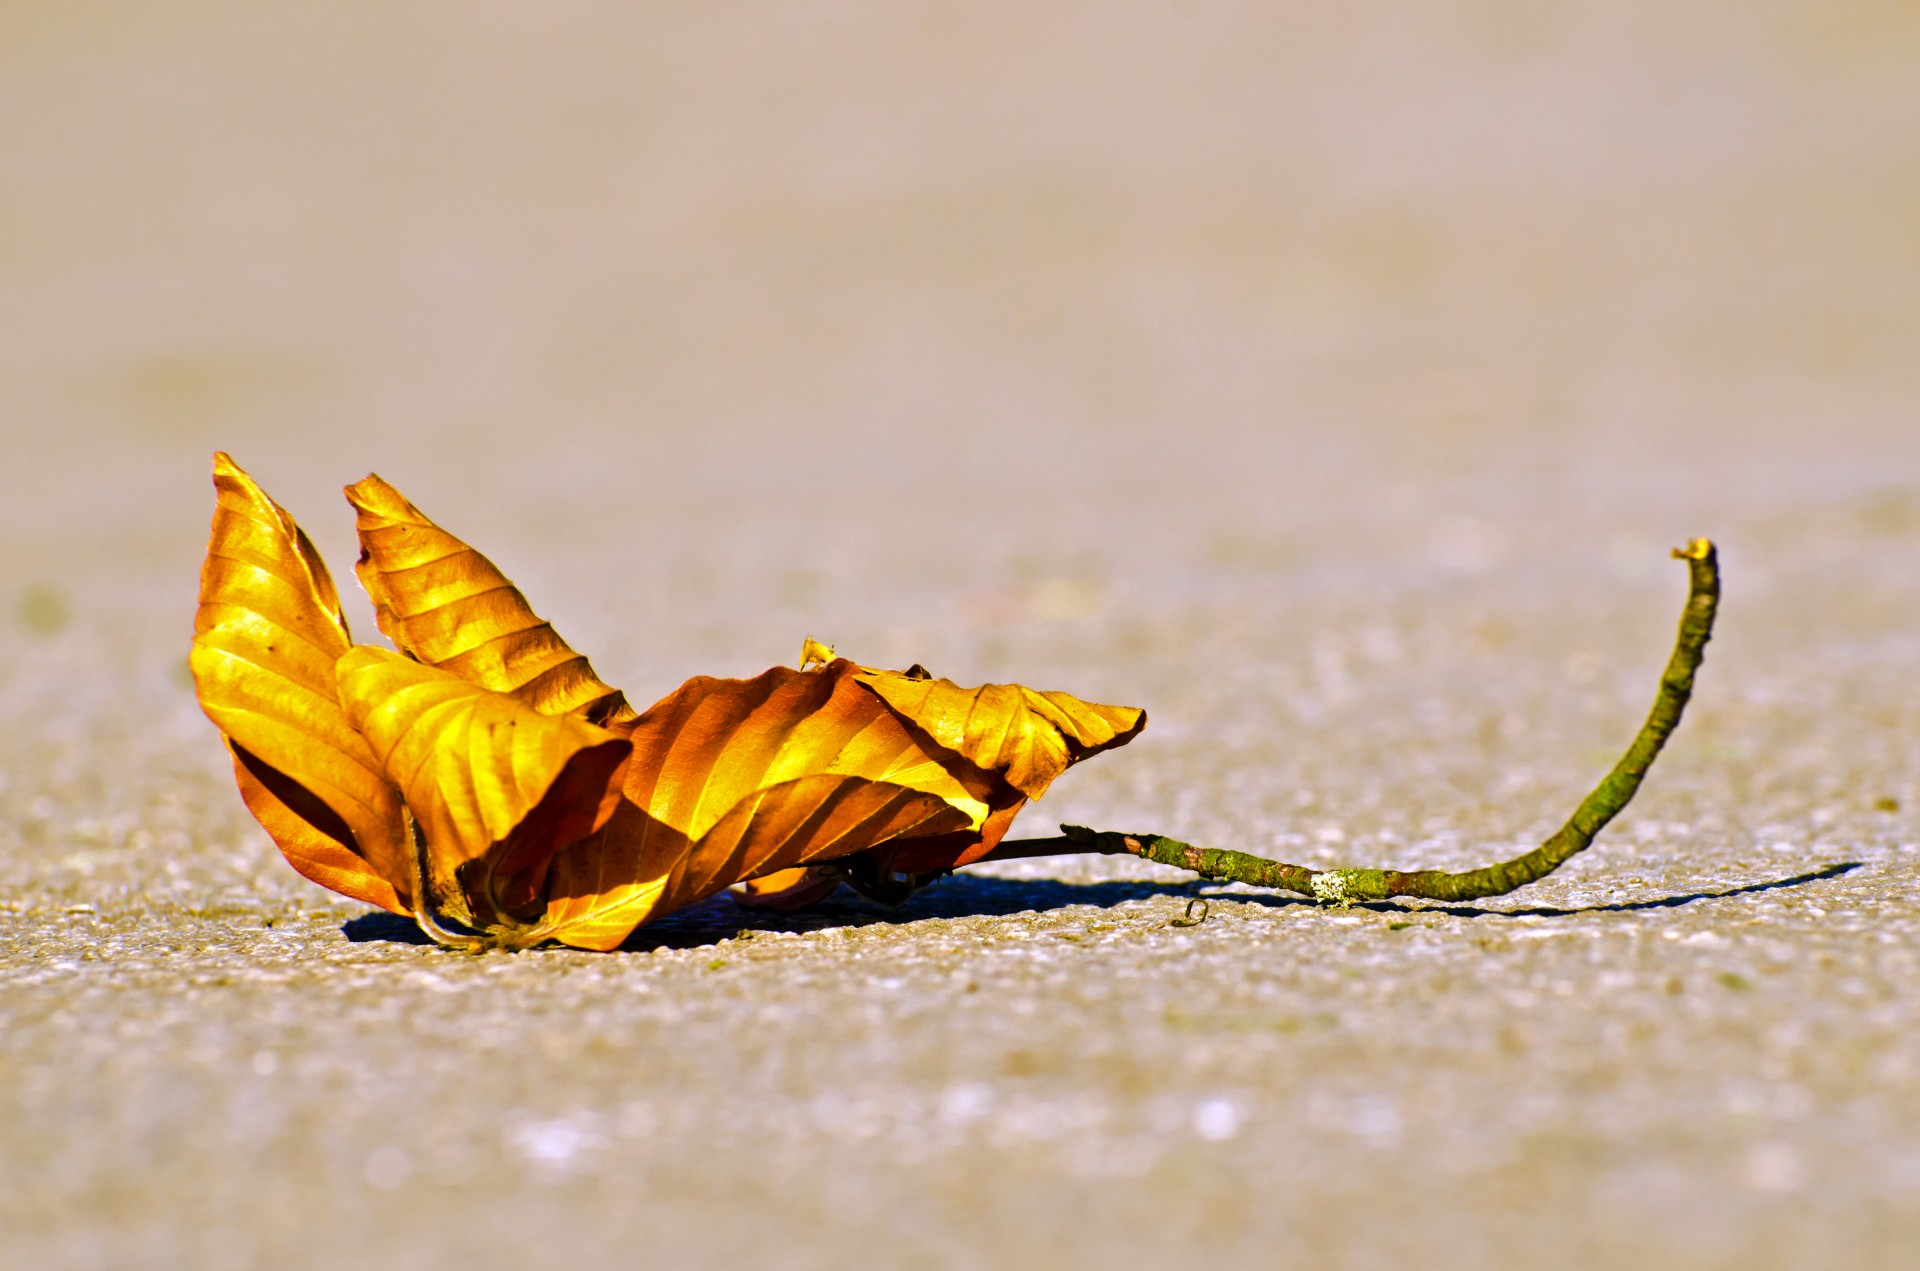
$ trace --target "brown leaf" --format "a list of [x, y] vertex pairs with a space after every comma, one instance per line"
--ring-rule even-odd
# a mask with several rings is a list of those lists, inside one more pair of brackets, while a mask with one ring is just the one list
[[807, 672], [777, 666], [749, 680], [694, 677], [622, 731], [636, 746], [625, 793], [631, 800], [698, 839], [741, 798], [755, 790], [815, 773], [847, 774], [922, 790], [947, 801], [965, 814], [968, 827], [980, 825], [1000, 795], [994, 778], [963, 758], [929, 743], [858, 682], [857, 668], [843, 659]]
[[603, 950], [615, 948], [641, 923], [715, 893], [738, 880], [815, 861], [847, 857], [889, 839], [947, 832], [965, 825], [964, 814], [935, 796], [900, 786], [843, 775], [817, 774], [757, 790], [736, 805], [697, 841], [624, 801], [602, 833], [558, 854], [551, 872], [549, 905], [540, 934], [576, 947]]
[[1026, 797], [1008, 787], [1006, 801], [997, 805], [979, 827], [965, 832], [956, 832], [897, 842], [873, 853], [882, 873], [926, 874], [952, 870], [986, 856], [997, 846], [1026, 802]]
[[[552, 902], [545, 920], [556, 939], [589, 947], [612, 947], [639, 923], [741, 881], [809, 862], [847, 856], [893, 841], [940, 835], [971, 844], [998, 806], [1020, 802], [1020, 795], [958, 756], [931, 745], [856, 679], [856, 667], [841, 659], [819, 670], [772, 669], [748, 681], [697, 677], [651, 708], [625, 732], [635, 745], [624, 792], [633, 812], [621, 811], [601, 836], [563, 852], [554, 865]], [[818, 821], [800, 816], [811, 798], [818, 803]]]
[[355, 571], [374, 604], [379, 626], [402, 653], [492, 691], [514, 695], [544, 714], [577, 713], [600, 725], [632, 720], [635, 714], [621, 693], [598, 679], [586, 658], [574, 652], [531, 608], [525, 598], [488, 559], [436, 525], [380, 476], [371, 475], [345, 490], [358, 515], [357, 529], [363, 553]]
[[242, 796], [297, 871], [343, 894], [404, 914], [410, 906], [411, 853], [402, 801], [335, 697], [333, 665], [351, 644], [334, 586], [316, 551], [296, 523], [223, 453], [215, 456], [216, 507], [202, 579], [190, 662], [201, 707], [223, 734], [233, 754]]

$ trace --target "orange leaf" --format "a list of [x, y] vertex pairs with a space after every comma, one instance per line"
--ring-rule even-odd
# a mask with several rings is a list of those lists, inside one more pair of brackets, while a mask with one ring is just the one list
[[200, 703], [232, 749], [243, 798], [296, 870], [344, 894], [404, 914], [410, 902], [411, 852], [401, 799], [335, 698], [333, 666], [351, 644], [332, 581], [304, 532], [226, 454], [217, 454], [214, 471], [217, 500], [202, 581], [190, 662]]
[[[1020, 801], [1017, 793], [960, 757], [931, 744], [857, 681], [853, 664], [841, 659], [818, 671], [773, 668], [750, 681], [696, 677], [651, 708], [625, 732], [635, 745], [624, 792], [632, 811], [622, 810], [599, 838], [579, 844], [556, 859], [547, 926], [564, 942], [611, 948], [639, 923], [746, 879], [813, 861], [841, 858], [893, 841], [940, 835], [971, 843], [997, 807]], [[813, 824], [795, 817], [808, 798], [830, 803], [838, 812]], [[865, 809], [855, 823], [842, 823], [853, 808]]]
[[965, 814], [968, 826], [979, 826], [999, 797], [998, 782], [967, 760], [927, 741], [859, 683], [852, 663], [840, 659], [823, 668], [804, 672], [777, 666], [749, 680], [694, 677], [622, 731], [636, 746], [626, 790], [629, 799], [697, 839], [751, 791], [815, 773], [847, 774], [922, 790], [943, 799]]
[[[326, 805], [285, 774], [266, 765], [228, 739], [228, 745], [243, 801], [299, 875], [341, 894], [403, 916], [411, 912], [410, 889], [403, 891], [377, 873], [348, 845], [354, 842], [350, 829]], [[397, 877], [405, 887], [404, 874]]]
[[935, 796], [888, 783], [835, 774], [817, 774], [757, 790], [736, 804], [705, 835], [694, 841], [625, 801], [601, 834], [557, 855], [551, 872], [550, 899], [541, 934], [578, 948], [614, 949], [641, 923], [719, 891], [733, 882], [815, 861], [844, 858], [891, 839], [946, 833], [965, 826], [965, 814]]

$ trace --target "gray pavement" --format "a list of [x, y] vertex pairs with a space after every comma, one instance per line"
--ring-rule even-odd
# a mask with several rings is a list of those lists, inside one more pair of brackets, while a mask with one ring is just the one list
[[[1920, 1236], [1920, 306], [1919, 31], [1897, 14], [1801, 6], [1423, 7], [1381, 26], [1212, 7], [992, 6], [944, 21], [886, 7], [513, 12], [395, 5], [375, 39], [350, 16], [190, 5], [95, 22], [54, 7], [8, 14], [0, 52], [0, 424], [8, 446], [0, 552], [0, 1265], [28, 1267], [479, 1266], [1909, 1266]], [[1324, 863], [1468, 867], [1548, 834], [1625, 744], [1650, 700], [1685, 590], [1666, 548], [1702, 533], [1722, 544], [1727, 597], [1693, 708], [1637, 802], [1593, 850], [1541, 884], [1495, 902], [1329, 909], [1118, 859], [1037, 861], [971, 868], [890, 913], [845, 896], [788, 919], [712, 902], [647, 929], [626, 952], [455, 956], [294, 876], [246, 813], [183, 673], [214, 447], [227, 448], [304, 523], [350, 590], [351, 517], [336, 488], [374, 468], [503, 566], [608, 679], [645, 704], [693, 673], [754, 674], [816, 635], [856, 658], [1148, 707], [1144, 736], [1069, 773], [1015, 833], [1070, 820]], [[1169, 926], [1199, 890], [1207, 922]]]

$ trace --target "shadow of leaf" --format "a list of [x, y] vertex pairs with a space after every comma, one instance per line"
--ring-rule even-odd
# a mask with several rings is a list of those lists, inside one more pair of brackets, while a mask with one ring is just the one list
[[[1080, 883], [1048, 879], [1015, 879], [960, 873], [918, 893], [892, 910], [864, 901], [843, 888], [824, 902], [792, 915], [743, 909], [719, 895], [680, 910], [635, 932], [621, 950], [631, 952], [704, 946], [748, 932], [801, 932], [833, 927], [908, 924], [930, 919], [1008, 916], [1082, 906], [1109, 908], [1127, 901], [1167, 896], [1190, 897], [1200, 880], [1184, 883], [1120, 880]], [[1835, 863], [1811, 872], [1717, 890], [1701, 890], [1635, 901], [1579, 907], [1530, 906], [1501, 910], [1472, 905], [1367, 902], [1354, 907], [1385, 913], [1426, 913], [1460, 917], [1558, 917], [1653, 910], [1793, 888], [1837, 877], [1862, 867], [1862, 861]], [[429, 945], [433, 941], [409, 918], [377, 911], [344, 923], [341, 930], [349, 941]], [[1239, 902], [1275, 907], [1314, 906], [1314, 902], [1302, 897], [1250, 891], [1215, 893]]]
[[435, 943], [418, 925], [413, 918], [381, 911], [374, 911], [342, 923], [341, 931], [348, 941], [354, 943], [383, 942], [416, 945], [431, 945]]

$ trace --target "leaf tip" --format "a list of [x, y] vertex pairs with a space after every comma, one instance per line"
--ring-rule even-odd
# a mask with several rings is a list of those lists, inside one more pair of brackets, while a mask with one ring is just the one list
[[417, 520], [418, 512], [399, 490], [376, 473], [369, 473], [364, 479], [344, 487], [345, 497], [356, 510], [365, 516], [382, 517], [393, 519], [410, 517]]
[[238, 488], [265, 498], [264, 493], [250, 475], [234, 461], [231, 455], [224, 451], [216, 451], [213, 456], [212, 471], [213, 482], [217, 491]]

